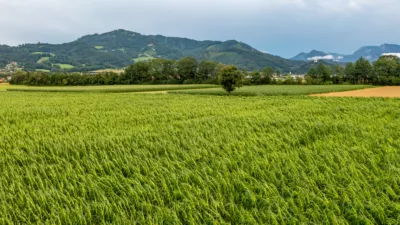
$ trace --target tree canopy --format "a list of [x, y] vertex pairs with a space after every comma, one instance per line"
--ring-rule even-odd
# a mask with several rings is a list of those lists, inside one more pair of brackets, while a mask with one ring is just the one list
[[243, 86], [244, 76], [244, 75], [236, 66], [232, 65], [228, 65], [223, 68], [222, 69], [219, 73], [219, 78], [220, 82], [225, 90], [229, 93], [230, 93], [235, 90], [235, 89]]

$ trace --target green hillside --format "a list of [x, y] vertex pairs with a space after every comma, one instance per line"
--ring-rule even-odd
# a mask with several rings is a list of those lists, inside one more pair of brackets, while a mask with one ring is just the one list
[[[338, 64], [337, 62], [321, 60], [317, 61], [319, 62], [309, 61], [305, 62], [299, 66], [293, 67], [293, 71], [296, 71], [296, 73], [303, 74], [307, 73], [311, 68], [318, 68], [316, 67], [320, 64], [331, 67], [333, 69], [336, 64]], [[344, 63], [338, 65], [342, 66], [346, 66], [342, 64]]]
[[[178, 59], [187, 56], [191, 56], [201, 60], [206, 59], [228, 64], [234, 64], [243, 69], [251, 70], [254, 69], [260, 69], [266, 66], [281, 70], [283, 72], [289, 72], [304, 63], [300, 61], [294, 61], [263, 53], [246, 44], [233, 40], [223, 42], [219, 41], [198, 41], [185, 38], [167, 37], [159, 35], [143, 35], [134, 32], [123, 30], [116, 30], [102, 34], [96, 34], [84, 36], [73, 42], [58, 45], [38, 43], [39, 44], [26, 44], [15, 47], [0, 45], [0, 67], [5, 65], [11, 61], [15, 61], [24, 66], [28, 70], [42, 69], [55, 71], [59, 70], [80, 71], [89, 71], [108, 68], [122, 68], [135, 62], [157, 58]], [[61, 67], [56, 65], [71, 65], [67, 67]]]

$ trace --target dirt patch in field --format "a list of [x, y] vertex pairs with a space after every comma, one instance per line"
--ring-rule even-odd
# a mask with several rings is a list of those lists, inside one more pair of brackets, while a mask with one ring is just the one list
[[310, 96], [316, 96], [337, 97], [387, 97], [391, 98], [400, 97], [400, 86], [388, 86], [386, 87], [372, 88], [360, 90], [341, 92], [337, 92], [322, 94], [314, 94]]

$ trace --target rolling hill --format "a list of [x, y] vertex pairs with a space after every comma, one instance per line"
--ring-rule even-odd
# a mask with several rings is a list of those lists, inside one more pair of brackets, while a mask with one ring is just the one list
[[221, 63], [230, 64], [234, 64], [243, 69], [249, 70], [262, 68], [268, 66], [283, 72], [289, 72], [305, 62], [284, 59], [280, 57], [261, 52], [244, 43], [233, 40], [225, 41], [198, 41], [185, 38], [171, 37], [167, 37], [159, 35], [143, 35], [138, 33], [120, 29], [102, 34], [96, 34], [84, 36], [72, 42], [63, 44], [49, 44], [45, 43], [29, 44], [24, 44], [16, 47], [12, 47], [3, 45], [0, 46], [0, 67], [11, 61], [15, 61], [29, 70], [52, 70], [87, 71], [111, 68], [122, 68], [135, 62], [159, 58], [177, 59], [188, 56], [194, 57], [200, 60], [214, 60]]

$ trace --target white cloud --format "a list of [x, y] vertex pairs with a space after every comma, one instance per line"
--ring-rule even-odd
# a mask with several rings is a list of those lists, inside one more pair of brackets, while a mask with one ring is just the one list
[[314, 60], [333, 60], [336, 58], [332, 55], [328, 55], [324, 56], [317, 56], [309, 58], [307, 59], [311, 61]]
[[400, 58], [400, 53], [386, 53], [382, 54], [382, 56], [396, 56]]

